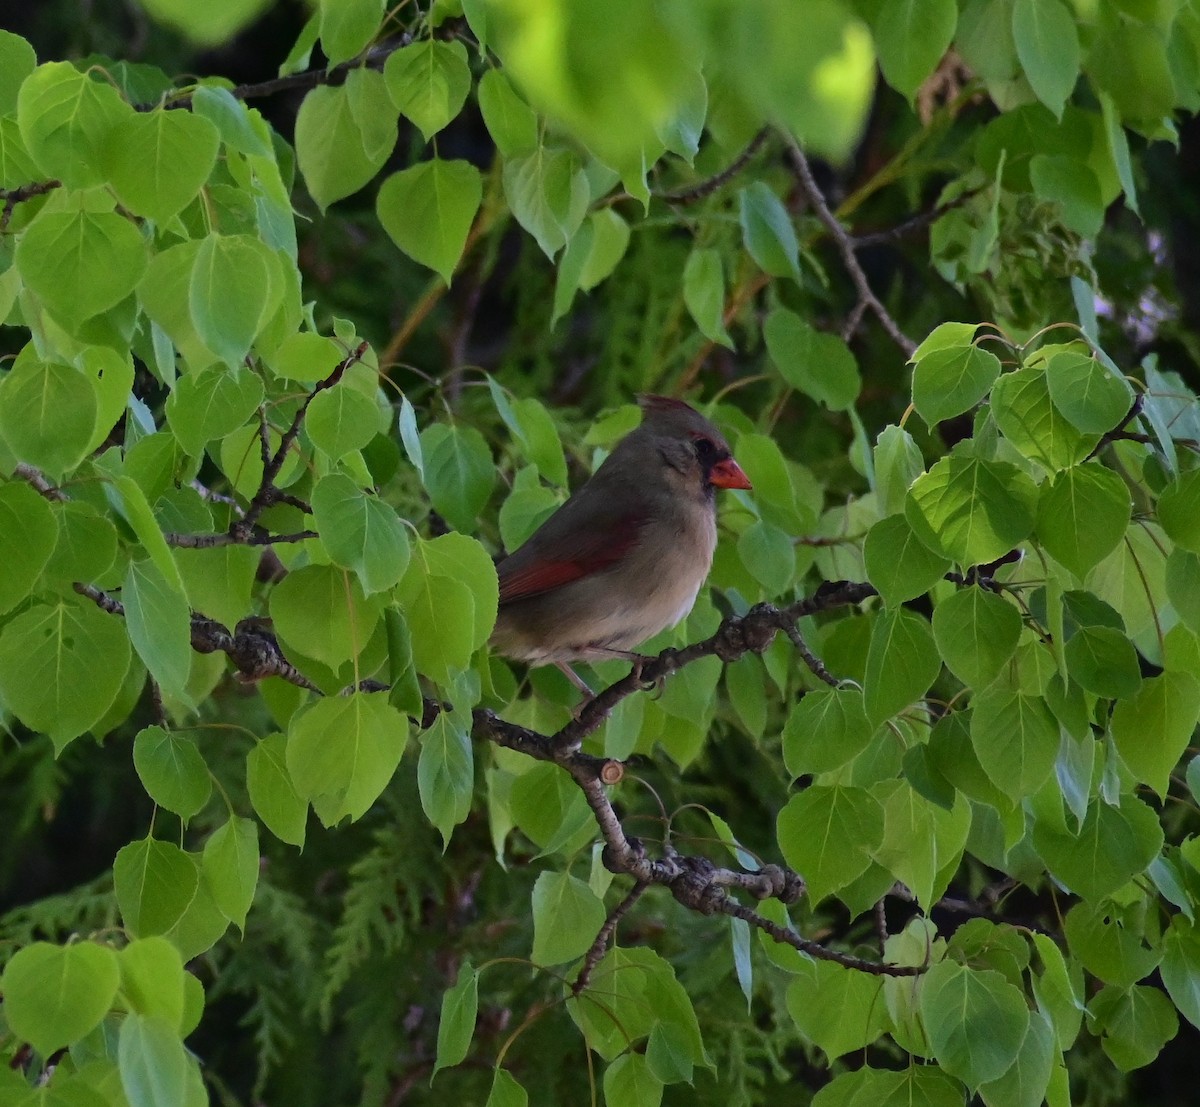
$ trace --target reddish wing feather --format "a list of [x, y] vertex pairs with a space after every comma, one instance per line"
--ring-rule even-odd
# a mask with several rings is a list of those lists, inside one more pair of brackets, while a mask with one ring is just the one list
[[524, 548], [498, 565], [500, 591], [499, 600], [501, 605], [542, 594], [602, 570], [623, 558], [636, 541], [644, 516], [630, 515], [598, 533], [593, 531], [572, 543], [570, 549], [558, 550], [554, 559], [538, 558], [532, 549]]

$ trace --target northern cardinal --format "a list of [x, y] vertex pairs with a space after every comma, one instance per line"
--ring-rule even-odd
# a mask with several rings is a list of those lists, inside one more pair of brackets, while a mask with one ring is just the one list
[[567, 663], [632, 656], [628, 650], [687, 616], [709, 571], [716, 542], [715, 488], [751, 489], [751, 484], [716, 427], [683, 401], [658, 396], [639, 397], [644, 421], [617, 444], [593, 476], [547, 519], [525, 543], [497, 564], [500, 590], [498, 619], [490, 643], [499, 653], [536, 665], [555, 664], [589, 697], [592, 692]]

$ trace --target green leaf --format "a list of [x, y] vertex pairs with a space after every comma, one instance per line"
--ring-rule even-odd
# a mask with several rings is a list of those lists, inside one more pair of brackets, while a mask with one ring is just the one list
[[1098, 440], [1098, 436], [1081, 434], [1052, 404], [1046, 372], [1040, 368], [1024, 368], [1001, 376], [991, 390], [991, 412], [1003, 434], [1023, 454], [1042, 463], [1052, 472], [1078, 463], [1088, 456]]
[[227, 821], [215, 830], [205, 843], [201, 861], [203, 878], [218, 908], [225, 917], [244, 932], [246, 916], [252, 903], [258, 879], [260, 864], [257, 822], [231, 814]]
[[410, 555], [407, 533], [394, 508], [362, 490], [347, 475], [331, 474], [318, 481], [311, 496], [314, 517], [323, 544], [335, 563], [356, 573], [366, 594], [387, 590], [394, 586], [404, 574]]
[[685, 304], [694, 322], [706, 338], [729, 349], [735, 348], [724, 323], [725, 300], [725, 282], [720, 252], [714, 248], [692, 249], [683, 271], [683, 295]]
[[1082, 579], [1119, 545], [1129, 523], [1132, 505], [1127, 485], [1117, 474], [1095, 461], [1055, 473], [1041, 488], [1038, 501], [1036, 537], [1049, 554]]
[[478, 101], [485, 125], [496, 147], [506, 159], [530, 154], [537, 146], [538, 124], [536, 115], [525, 101], [519, 96], [502, 70], [493, 68], [487, 70], [480, 79], [477, 88]]
[[1105, 206], [1101, 196], [1100, 183], [1094, 171], [1085, 162], [1069, 157], [1058, 157], [1039, 154], [1030, 159], [1029, 169], [1031, 185], [1038, 199], [1057, 204], [1064, 227], [1086, 237], [1095, 237], [1103, 226]]
[[[926, 345], [934, 338], [932, 334], [913, 356], [914, 364], [912, 387], [913, 405], [929, 426], [971, 410], [987, 395], [1001, 373], [1001, 364], [996, 356], [983, 348], [972, 344], [938, 345], [922, 353]], [[967, 324], [947, 324], [943, 326], [961, 327], [973, 334], [976, 326]]]
[[0, 114], [12, 114], [17, 106], [19, 88], [24, 80], [34, 71], [36, 64], [36, 54], [29, 42], [19, 35], [8, 31], [1, 31], [0, 36]]
[[791, 797], [776, 819], [778, 840], [787, 864], [805, 876], [810, 902], [815, 905], [826, 897], [847, 887], [871, 865], [870, 855], [882, 842], [885, 814], [878, 801], [866, 790], [853, 787], [814, 785]]
[[382, 74], [366, 67], [350, 70], [344, 85], [338, 87], [320, 86], [309, 91], [302, 102], [296, 121], [295, 142], [297, 159], [308, 190], [322, 212], [333, 202], [355, 193], [375, 177], [395, 147], [397, 136], [396, 110], [388, 94], [387, 83]]
[[907, 519], [901, 514], [886, 517], [872, 526], [865, 539], [863, 551], [868, 578], [889, 606], [894, 606], [928, 592], [950, 570], [950, 562], [932, 551], [918, 539]]
[[319, 0], [319, 30], [322, 47], [331, 66], [354, 57], [365, 48], [379, 31], [385, 8], [385, 0]]
[[974, 970], [945, 959], [932, 966], [923, 978], [920, 993], [920, 1010], [935, 1056], [942, 1067], [973, 1088], [1000, 1078], [1015, 1061], [1026, 1036], [1030, 1017], [1023, 995], [998, 972]]
[[369, 640], [379, 618], [380, 601], [366, 599], [356, 578], [337, 568], [326, 565], [308, 565], [292, 571], [272, 590], [268, 609], [278, 634], [285, 645], [336, 670], [361, 652]]
[[452, 683], [456, 675], [467, 668], [475, 648], [473, 629], [475, 614], [474, 599], [467, 585], [457, 580], [432, 574], [415, 558], [397, 594], [412, 635], [413, 660], [418, 671], [442, 686]]
[[738, 192], [740, 222], [745, 246], [750, 255], [763, 271], [772, 276], [791, 277], [800, 284], [799, 246], [791, 219], [784, 205], [765, 183], [757, 181]]
[[609, 1065], [604, 1074], [603, 1084], [605, 1103], [619, 1104], [623, 1107], [660, 1107], [664, 1085], [651, 1069], [646, 1056], [635, 1053], [625, 1053]]
[[994, 784], [1012, 800], [1019, 800], [1034, 793], [1049, 777], [1053, 770], [1059, 747], [1059, 725], [1042, 697], [1012, 690], [1001, 683], [987, 688], [973, 698], [970, 727], [971, 741], [981, 765]]
[[108, 347], [86, 347], [75, 361], [94, 386], [97, 405], [96, 419], [87, 453], [95, 453], [105, 442], [128, 407], [135, 380], [135, 373], [132, 359], [128, 353], [122, 354]]
[[589, 949], [606, 917], [603, 903], [584, 882], [566, 873], [546, 871], [539, 875], [532, 892], [533, 934], [532, 960], [538, 965], [553, 966], [574, 960]]
[[979, 1088], [979, 1094], [988, 1107], [1025, 1107], [1031, 1103], [1045, 1102], [1056, 1058], [1061, 1059], [1055, 1046], [1055, 1037], [1048, 1018], [1038, 1011], [1030, 1014], [1030, 1024], [1011, 1068], [1001, 1077]]
[[348, 815], [354, 821], [363, 816], [389, 782], [400, 761], [408, 735], [408, 720], [381, 695], [358, 692], [345, 696], [327, 697], [293, 716], [288, 727], [286, 764], [297, 793], [313, 802], [324, 824], [333, 825]]
[[51, 62], [40, 65], [22, 84], [18, 94], [17, 117], [24, 146], [46, 178], [58, 179], [69, 189], [88, 189], [104, 183], [102, 155], [111, 128], [133, 112], [108, 81], [86, 75], [67, 62]]
[[942, 59], [953, 38], [957, 20], [957, 8], [953, 0], [883, 0], [874, 21], [874, 40], [884, 78], [911, 102], [921, 85]]
[[834, 963], [814, 960], [805, 965], [803, 971], [793, 976], [787, 990], [787, 1009], [802, 1036], [824, 1051], [830, 1061], [871, 1044], [886, 1031], [888, 1024], [886, 1004], [881, 1001], [882, 982]]
[[1188, 745], [1200, 714], [1200, 682], [1188, 672], [1167, 671], [1142, 682], [1134, 697], [1118, 701], [1112, 715], [1112, 735], [1122, 759], [1138, 780], [1146, 782], [1161, 796], [1166, 797], [1171, 775]]
[[576, 156], [567, 150], [540, 146], [530, 154], [506, 160], [503, 171], [504, 194], [513, 215], [521, 226], [533, 236], [544, 253], [551, 259], [574, 235], [586, 216], [590, 195], [587, 178]]
[[1170, 1002], [1157, 987], [1135, 985], [1127, 990], [1108, 986], [1095, 997], [1089, 1007], [1089, 1013], [1094, 1031], [1102, 1032], [1102, 1048], [1119, 1070], [1126, 1072], [1148, 1065], [1158, 1056], [1163, 1046], [1175, 1036], [1178, 1030], [1178, 1018]]
[[895, 514], [904, 510], [908, 488], [924, 470], [921, 452], [911, 435], [905, 430], [894, 425], [887, 427], [880, 433], [874, 451], [875, 490], [884, 514]]
[[328, 378], [342, 359], [342, 351], [334, 340], [313, 332], [300, 332], [291, 335], [283, 341], [270, 357], [269, 362], [276, 376], [305, 383], [314, 383]]
[[1155, 123], [1171, 113], [1176, 101], [1175, 89], [1163, 34], [1159, 29], [1138, 20], [1115, 18], [1103, 22], [1091, 40], [1085, 70], [1093, 85], [1111, 99], [1117, 115], [1123, 120], [1132, 122]]
[[192, 98], [192, 111], [216, 126], [224, 143], [240, 153], [254, 157], [265, 157], [271, 154], [268, 129], [257, 111], [250, 108], [225, 88], [204, 85], [196, 89]]
[[[1065, 985], [1068, 993], [1059, 1002], [1077, 1009], [1082, 1006], [1083, 980], [1078, 965], [1103, 981], [1127, 988], [1153, 971], [1159, 961], [1159, 951], [1149, 949], [1141, 942], [1139, 926], [1126, 926], [1121, 914], [1106, 904], [1098, 905], [1079, 903], [1069, 911], [1065, 921], [1064, 932], [1072, 959], [1070, 963], [1075, 972], [1072, 980], [1060, 983], [1060, 989]], [[1074, 1021], [1077, 1030], [1079, 1013], [1076, 1009]]]
[[105, 716], [121, 688], [130, 662], [130, 642], [119, 619], [98, 609], [91, 601], [73, 598], [52, 604], [35, 604], [8, 623], [0, 634], [0, 695], [8, 709], [31, 729], [50, 735], [57, 752]]
[[1172, 606], [1188, 629], [1195, 633], [1200, 633], [1200, 556], [1183, 549], [1175, 548], [1168, 557], [1166, 564], [1166, 584], [1167, 594]]
[[366, 446], [378, 432], [380, 418], [377, 404], [374, 399], [344, 380], [317, 393], [309, 405], [305, 416], [304, 429], [313, 445], [331, 460], [339, 460], [348, 453]]
[[468, 728], [450, 713], [443, 711], [420, 737], [421, 750], [418, 766], [418, 784], [422, 807], [430, 821], [441, 833], [444, 844], [448, 845], [454, 827], [465, 820], [470, 812], [474, 786], [474, 769], [473, 752]]
[[[29, 595], [36, 581], [62, 539], [58, 522], [47, 501], [25, 483], [11, 483], [0, 486], [0, 563], [5, 567], [0, 576], [0, 613], [6, 613]], [[0, 391], [0, 431], [8, 403], [6, 391]]]
[[1163, 490], [1158, 500], [1158, 517], [1163, 529], [1176, 544], [1193, 553], [1200, 553], [1200, 470], [1193, 470], [1180, 476]]
[[395, 107], [416, 124], [427, 142], [459, 114], [472, 85], [465, 46], [457, 40], [447, 41], [429, 39], [403, 46], [388, 57], [384, 70], [388, 92]]
[[[113, 566], [117, 553], [118, 538], [116, 526], [89, 504], [68, 500], [55, 509], [58, 537], [44, 571], [48, 578], [69, 581], [97, 581]], [[15, 519], [8, 519], [3, 505], [7, 497], [0, 492], [0, 558], [13, 568], [13, 577], [0, 581], [0, 610], [3, 610], [7, 584], [8, 589], [19, 588], [27, 570], [24, 558], [37, 557], [42, 541], [38, 533], [41, 522], [40, 508], [22, 512], [21, 518], [29, 529], [24, 536]], [[21, 541], [20, 555], [6, 550], [5, 535], [12, 535]]]
[[263, 822], [280, 840], [302, 848], [305, 841], [308, 804], [298, 793], [287, 768], [286, 759], [286, 736], [275, 732], [260, 741], [247, 754], [246, 778], [249, 797], [255, 812]]
[[[22, 141], [16, 119], [11, 115], [0, 117], [0, 188], [17, 188], [39, 176], [40, 172], [26, 150]], [[16, 271], [10, 270], [0, 285], [0, 318], [7, 317], [19, 291]]]
[[460, 967], [456, 983], [443, 994], [438, 1028], [434, 1075], [443, 1068], [452, 1067], [462, 1062], [467, 1055], [474, 1033], [478, 1010], [478, 989], [479, 973], [467, 959]]
[[1073, 959], [1069, 970], [1065, 957], [1053, 938], [1042, 934], [1034, 934], [1032, 939], [1043, 968], [1039, 975], [1033, 976], [1033, 991], [1040, 1011], [1049, 1017], [1052, 1022], [1058, 1048], [1063, 1051], [1071, 1046], [1078, 1035], [1082, 1020], [1082, 969]]
[[528, 1107], [528, 1094], [524, 1089], [508, 1071], [498, 1067], [494, 1073], [492, 1086], [485, 1107]]
[[109, 131], [103, 157], [105, 171], [123, 206], [162, 225], [185, 208], [197, 195], [212, 173], [220, 145], [220, 133], [210, 121], [193, 112], [161, 109], [150, 112], [140, 112], [124, 118]]
[[134, 763], [143, 785], [154, 802], [174, 812], [186, 821], [202, 809], [210, 796], [212, 783], [208, 768], [194, 741], [185, 735], [170, 733], [161, 726], [153, 725], [142, 729], [135, 737], [133, 751]]
[[1078, 79], [1080, 63], [1080, 48], [1075, 16], [1060, 0], [1015, 0], [1012, 15], [1015, 46], [1025, 75], [1037, 96], [1060, 120], [1065, 102], [1070, 96]]
[[465, 532], [471, 532], [491, 494], [496, 478], [496, 470], [491, 451], [481, 433], [473, 427], [433, 423], [420, 436], [425, 465], [425, 484], [434, 507], [456, 528]]
[[435, 270], [449, 286], [462, 255], [468, 235], [482, 200], [482, 184], [479, 171], [469, 162], [434, 158], [391, 174], [380, 188], [376, 205], [377, 215], [384, 229], [399, 248], [416, 261]]
[[184, 1026], [187, 985], [183, 961], [177, 948], [164, 938], [155, 936], [132, 941], [118, 953], [121, 982], [121, 992], [132, 1011], [144, 1015], [160, 1016], [174, 1031], [181, 1032]]
[[[1136, 693], [1141, 683], [1141, 677], [1137, 655], [1133, 646], [1122, 632], [1108, 627], [1084, 627], [1077, 631], [1067, 643], [1064, 652], [1067, 668], [1072, 678], [1085, 690], [1106, 698], [1127, 697]], [[1200, 684], [1196, 691], [1200, 695]], [[1196, 706], [1200, 710], [1200, 699]]]
[[92, 440], [97, 414], [97, 399], [95, 386], [86, 374], [68, 365], [42, 362], [33, 357], [21, 357], [0, 384], [0, 435], [15, 457], [42, 470], [54, 480], [75, 469], [86, 455]]
[[1076, 837], [1038, 820], [1033, 829], [1033, 845], [1053, 875], [1070, 890], [1088, 900], [1096, 900], [1114, 893], [1134, 877], [1145, 871], [1162, 847], [1163, 833], [1156, 815], [1148, 806], [1132, 796], [1124, 795], [1118, 807], [1095, 799]]
[[115, 1000], [120, 979], [116, 953], [111, 948], [89, 941], [77, 941], [65, 946], [36, 941], [17, 950], [6, 965], [0, 984], [5, 1000], [5, 1021], [18, 1040], [27, 1041], [46, 1059], [57, 1050], [80, 1040], [98, 1025]]
[[[176, 28], [195, 42], [211, 46], [231, 41], [237, 31], [254, 19], [268, 4], [270, 0], [224, 0], [219, 4], [196, 5], [187, 0], [143, 0], [142, 5], [153, 18]], [[131, 1107], [145, 1107], [140, 1102]]]
[[188, 701], [187, 685], [192, 663], [191, 636], [191, 613], [182, 588], [165, 579], [152, 560], [130, 560], [121, 593], [125, 609], [125, 619], [130, 641], [152, 676], [168, 696]]
[[167, 419], [175, 436], [190, 456], [198, 457], [210, 441], [225, 437], [245, 424], [257, 410], [265, 395], [261, 378], [244, 366], [213, 365], [197, 372], [189, 372], [180, 377], [166, 404]]
[[213, 233], [204, 238], [197, 249], [188, 289], [190, 317], [200, 340], [229, 366], [237, 366], [246, 355], [268, 315], [272, 274], [277, 263], [270, 251], [261, 241], [248, 235], [224, 235]]
[[904, 511], [915, 532], [930, 548], [965, 566], [985, 564], [1002, 556], [1027, 537], [1034, 527], [1037, 490], [1030, 478], [1012, 463], [987, 461], [961, 453], [951, 454], [915, 480], [908, 493]]
[[788, 772], [795, 777], [833, 770], [850, 761], [867, 747], [876, 729], [867, 717], [861, 691], [850, 687], [834, 689], [824, 688], [806, 693], [789, 714], [783, 732], [783, 756]]
[[877, 724], [895, 715], [923, 697], [940, 672], [941, 664], [929, 624], [924, 618], [903, 608], [884, 611], [873, 623], [865, 673], [865, 704], [868, 717]]
[[611, 207], [592, 212], [586, 221], [593, 231], [592, 245], [585, 259], [579, 278], [579, 287], [585, 291], [589, 291], [609, 277], [626, 253], [631, 237], [630, 225]]
[[970, 687], [982, 689], [993, 681], [1016, 650], [1022, 627], [1021, 617], [1016, 607], [1000, 596], [979, 587], [961, 588], [939, 603], [934, 611], [932, 625], [937, 647], [946, 665], [962, 682]]
[[119, 1034], [117, 1055], [122, 1088], [131, 1107], [163, 1107], [167, 1104], [187, 1104], [188, 1058], [178, 1033], [161, 1016], [130, 1014], [122, 1023]]
[[1180, 1012], [1195, 1026], [1200, 1026], [1200, 937], [1194, 925], [1181, 915], [1175, 915], [1164, 937], [1162, 962], [1159, 967], [1161, 977], [1168, 994]]
[[796, 569], [795, 545], [791, 536], [783, 530], [769, 523], [760, 521], [752, 524], [739, 536], [737, 546], [739, 558], [750, 573], [762, 586], [764, 595], [768, 597], [783, 595], [794, 580]]
[[764, 335], [771, 358], [785, 380], [831, 410], [846, 410], [853, 406], [861, 387], [861, 379], [856, 361], [848, 346], [839, 336], [816, 331], [798, 315], [784, 308], [778, 308], [768, 316], [764, 326]]
[[903, 780], [883, 781], [872, 790], [884, 808], [884, 828], [882, 842], [873, 854], [873, 859], [911, 889], [917, 901], [928, 912], [944, 893], [959, 862], [971, 827], [971, 810], [967, 803], [954, 803], [950, 811], [928, 800]]
[[1045, 368], [1051, 399], [1058, 410], [1078, 431], [1091, 434], [1104, 434], [1120, 424], [1129, 412], [1132, 401], [1132, 390], [1126, 381], [1109, 370], [1094, 357], [1071, 350], [1055, 352], [1047, 361]]
[[196, 895], [200, 877], [199, 867], [189, 855], [172, 843], [147, 838], [135, 841], [121, 848], [116, 855], [113, 871], [115, 892], [118, 906], [127, 929], [136, 937], [166, 933], [177, 923]]
[[147, 265], [145, 242], [135, 223], [113, 212], [80, 210], [71, 211], [43, 210], [18, 239], [14, 259], [23, 279], [55, 319], [74, 334], [81, 323], [119, 303], [134, 290]]

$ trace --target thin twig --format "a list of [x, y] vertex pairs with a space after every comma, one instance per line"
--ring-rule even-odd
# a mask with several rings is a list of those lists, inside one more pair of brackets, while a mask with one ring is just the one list
[[832, 237], [859, 297], [879, 320], [884, 329], [909, 358], [916, 349], [916, 344], [906, 336], [874, 293], [855, 254], [855, 243], [829, 207], [817, 184], [806, 155], [793, 137], [785, 132], [785, 136], [799, 181], [818, 218]]
[[578, 996], [587, 986], [596, 967], [602, 959], [607, 949], [608, 944], [621, 920], [649, 887], [646, 883], [638, 882], [608, 914], [585, 958], [578, 975], [571, 987], [572, 994]]
[[785, 622], [783, 628], [784, 632], [811, 671], [823, 682], [835, 688], [839, 686], [840, 681], [830, 673], [821, 660], [811, 651], [795, 623]]
[[762, 148], [770, 132], [770, 127], [764, 127], [754, 136], [740, 154], [726, 167], [712, 176], [685, 188], [665, 193], [653, 193], [657, 198], [670, 203], [690, 204], [710, 196], [738, 174]]
[[73, 587], [75, 592], [91, 600], [107, 613], [124, 616], [124, 608], [122, 604], [111, 596], [92, 585], [80, 582], [74, 582]]
[[294, 415], [292, 422], [281, 438], [279, 445], [274, 454], [264, 465], [259, 488], [248, 506], [244, 516], [231, 525], [229, 533], [238, 541], [245, 542], [263, 511], [274, 504], [284, 501], [300, 507], [299, 503], [282, 492], [274, 486], [287, 457], [299, 434], [307, 410], [317, 395], [337, 384], [350, 366], [358, 362], [369, 348], [365, 340], [341, 362], [328, 377], [318, 383], [305, 398]]

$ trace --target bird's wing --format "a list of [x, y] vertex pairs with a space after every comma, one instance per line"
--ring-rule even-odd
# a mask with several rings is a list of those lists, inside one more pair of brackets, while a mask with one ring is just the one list
[[611, 518], [590, 518], [587, 525], [580, 525], [582, 512], [567, 512], [568, 503], [519, 549], [497, 565], [500, 589], [499, 601], [501, 605], [545, 593], [602, 570], [622, 559], [637, 541], [639, 533], [649, 516], [642, 510], [627, 510]]

